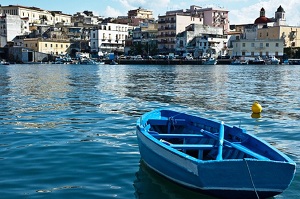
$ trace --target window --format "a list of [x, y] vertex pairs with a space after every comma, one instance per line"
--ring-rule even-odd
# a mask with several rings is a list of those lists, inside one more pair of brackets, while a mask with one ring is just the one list
[[251, 43], [251, 47], [255, 47], [255, 43]]
[[276, 42], [275, 47], [279, 47], [279, 43], [277, 43]]
[[263, 48], [263, 43], [260, 43], [260, 47]]
[[45, 44], [45, 47], [47, 47], [47, 44]]
[[254, 56], [254, 52], [251, 52], [251, 56]]
[[266, 43], [266, 47], [269, 47], [269, 43]]
[[93, 33], [93, 38], [95, 38], [95, 33]]
[[245, 47], [245, 43], [242, 43], [242, 47]]

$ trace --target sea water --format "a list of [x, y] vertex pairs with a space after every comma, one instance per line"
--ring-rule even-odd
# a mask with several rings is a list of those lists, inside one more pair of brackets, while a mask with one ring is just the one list
[[[179, 65], [175, 66], [145, 65], [60, 65], [42, 64], [26, 65], [16, 65], [0, 66], [0, 198], [99, 198], [184, 199], [208, 199], [212, 197], [190, 191], [167, 180], [149, 169], [141, 162], [135, 132], [136, 121], [143, 113], [158, 108], [168, 108], [225, 122], [226, 124], [239, 126], [267, 141], [293, 159], [297, 164], [296, 176], [288, 189], [274, 198], [299, 199], [300, 175], [299, 169], [300, 157], [300, 67], [289, 65], [247, 65], [243, 66], [229, 65], [204, 66], [198, 65]], [[263, 106], [263, 112], [259, 115], [252, 115], [251, 108], [253, 101], [257, 101]]]

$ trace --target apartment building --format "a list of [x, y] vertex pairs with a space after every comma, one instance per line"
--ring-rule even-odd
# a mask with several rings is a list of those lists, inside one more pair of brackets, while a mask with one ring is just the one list
[[154, 19], [153, 15], [153, 11], [141, 8], [140, 6], [138, 9], [130, 10], [128, 12], [128, 18], [134, 18], [149, 19]]
[[54, 25], [57, 23], [71, 24], [71, 15], [65, 14], [60, 11], [50, 11], [42, 9], [35, 7], [29, 7], [18, 5], [10, 5], [6, 6], [0, 6], [0, 13], [18, 16], [22, 19], [27, 18], [29, 23], [34, 24], [41, 24]]
[[41, 38], [27, 38], [23, 40], [23, 47], [30, 49], [36, 52], [39, 52], [47, 54], [55, 55], [59, 55], [69, 53], [69, 49], [71, 44], [69, 41], [65, 40], [59, 40], [49, 39], [45, 40]]
[[83, 12], [78, 12], [72, 16], [72, 23], [77, 24], [75, 23], [79, 24], [77, 23], [88, 24], [97, 25], [99, 22], [100, 18], [99, 16], [95, 16], [92, 11], [85, 11]]
[[158, 48], [160, 52], [175, 52], [176, 40], [176, 35], [181, 32], [185, 31], [185, 27], [191, 24], [199, 24], [208, 25], [214, 27], [219, 27], [223, 29], [223, 34], [226, 34], [229, 29], [228, 11], [223, 9], [207, 8], [203, 8], [198, 6], [192, 5], [189, 9], [175, 10], [166, 12], [166, 14], [158, 17]]
[[176, 40], [176, 51], [180, 54], [187, 52], [191, 53], [195, 57], [216, 56], [220, 55], [221, 56], [227, 54], [226, 48], [228, 39], [226, 35], [223, 34], [223, 28], [219, 27], [214, 27], [206, 25], [200, 24], [192, 24], [187, 26], [185, 31], [177, 35]]
[[118, 52], [124, 52], [125, 41], [128, 37], [128, 33], [130, 26], [124, 24], [106, 23], [101, 23], [103, 24], [99, 24], [97, 28], [92, 29], [90, 33], [90, 40], [91, 52], [93, 56], [102, 55], [103, 53]]
[[285, 26], [287, 25], [283, 26], [276, 26], [263, 28], [258, 30], [257, 33], [257, 39], [282, 39], [284, 44], [285, 49], [286, 48], [289, 47], [300, 47], [300, 27], [290, 26]]
[[271, 56], [282, 57], [283, 55], [283, 50], [284, 48], [282, 39], [267, 39], [263, 40], [251, 39], [240, 39], [242, 40], [237, 40], [232, 42], [233, 47], [232, 56], [240, 57], [243, 56], [255, 57], [258, 56]]
[[7, 43], [8, 41], [12, 41], [17, 35], [22, 34], [22, 21], [20, 18], [20, 17], [13, 15], [2, 15], [4, 16], [0, 16], [0, 37], [4, 39], [1, 39], [0, 42], [0, 47], [4, 47]]

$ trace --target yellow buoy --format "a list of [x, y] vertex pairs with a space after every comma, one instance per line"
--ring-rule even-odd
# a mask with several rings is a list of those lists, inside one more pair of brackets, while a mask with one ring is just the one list
[[257, 114], [262, 112], [262, 106], [256, 101], [255, 101], [252, 106], [252, 112]]

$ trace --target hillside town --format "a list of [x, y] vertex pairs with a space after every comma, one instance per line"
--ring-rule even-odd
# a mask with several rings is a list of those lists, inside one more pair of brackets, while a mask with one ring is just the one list
[[157, 58], [170, 59], [176, 58], [185, 59], [200, 59], [208, 57], [238, 59], [253, 58], [260, 57], [265, 58], [276, 57], [282, 61], [289, 59], [300, 58], [300, 33], [300, 27], [286, 25], [285, 9], [280, 4], [274, 12], [274, 16], [266, 17], [265, 7], [257, 11], [257, 17], [251, 24], [231, 24], [228, 13], [231, 11], [221, 8], [204, 8], [200, 6], [192, 5], [188, 8], [177, 10], [166, 11], [164, 15], [154, 16], [152, 11], [142, 8], [128, 11], [127, 16], [111, 17], [106, 18], [94, 15], [92, 11], [78, 12], [72, 15], [66, 14], [61, 11], [52, 11], [40, 8], [17, 5], [0, 6], [0, 60], [17, 63], [50, 62], [60, 58], [69, 61], [85, 57], [90, 59], [101, 60], [106, 58], [113, 59], [153, 59]]

